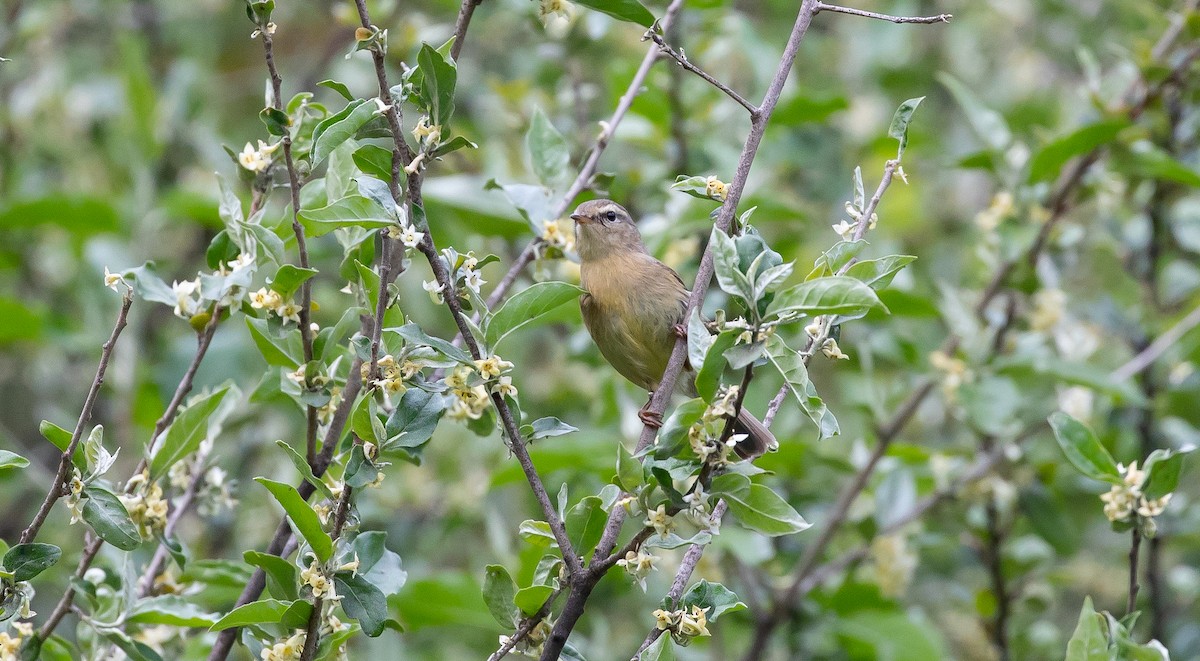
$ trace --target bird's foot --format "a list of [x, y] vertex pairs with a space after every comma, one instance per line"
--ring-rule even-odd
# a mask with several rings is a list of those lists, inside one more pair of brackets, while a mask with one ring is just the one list
[[663, 421], [662, 414], [651, 411], [647, 408], [644, 408], [639, 411], [638, 416], [641, 421], [648, 427], [655, 429], [661, 428], [663, 425]]
[[678, 338], [686, 340], [688, 337], [688, 333], [687, 328], [685, 324], [680, 323], [673, 326], [672, 329], [674, 333]]

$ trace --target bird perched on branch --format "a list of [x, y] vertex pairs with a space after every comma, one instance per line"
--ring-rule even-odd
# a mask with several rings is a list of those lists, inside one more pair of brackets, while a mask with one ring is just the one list
[[[683, 334], [689, 292], [676, 272], [648, 253], [633, 220], [624, 208], [611, 200], [600, 199], [582, 203], [570, 217], [576, 222], [576, 246], [581, 262], [581, 281], [586, 292], [581, 299], [582, 316], [586, 327], [606, 360], [628, 380], [652, 393], [658, 388], [677, 338]], [[768, 428], [743, 408], [738, 414], [735, 430], [748, 435], [735, 449], [743, 457], [757, 457], [777, 444]], [[639, 412], [639, 417], [647, 426], [662, 426], [661, 415], [650, 411], [648, 402]]]

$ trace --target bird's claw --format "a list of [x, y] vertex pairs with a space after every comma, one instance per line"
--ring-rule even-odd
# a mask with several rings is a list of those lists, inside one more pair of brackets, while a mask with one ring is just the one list
[[639, 419], [648, 427], [655, 429], [661, 428], [663, 425], [663, 421], [662, 414], [651, 411], [647, 409], [641, 409], [638, 414]]
[[673, 326], [672, 328], [673, 332], [678, 338], [686, 340], [688, 337], [688, 332], [686, 326], [681, 323]]

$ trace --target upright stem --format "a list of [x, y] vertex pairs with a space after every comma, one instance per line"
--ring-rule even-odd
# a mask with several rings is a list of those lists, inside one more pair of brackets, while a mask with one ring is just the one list
[[128, 291], [123, 296], [122, 305], [112, 332], [102, 348], [102, 352], [95, 376], [87, 394], [70, 441], [60, 457], [58, 469], [54, 479], [37, 514], [20, 536], [19, 543], [26, 544], [33, 541], [57, 500], [69, 490], [68, 479], [71, 474], [74, 454], [82, 438], [83, 430], [90, 419], [113, 351], [120, 335], [127, 324], [128, 313], [132, 303], [132, 293]]
[[1131, 547], [1129, 553], [1129, 579], [1128, 596], [1125, 615], [1129, 615], [1134, 611], [1136, 606], [1136, 599], [1140, 588], [1138, 576], [1139, 552], [1142, 538], [1140, 530], [1136, 525], [1131, 532]]

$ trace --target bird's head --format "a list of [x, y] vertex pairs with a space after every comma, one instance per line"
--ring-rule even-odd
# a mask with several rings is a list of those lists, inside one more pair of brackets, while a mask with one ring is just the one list
[[576, 247], [581, 260], [586, 261], [599, 259], [622, 252], [645, 252], [645, 248], [638, 230], [629, 214], [621, 205], [606, 199], [598, 199], [582, 203], [570, 217], [575, 221]]

